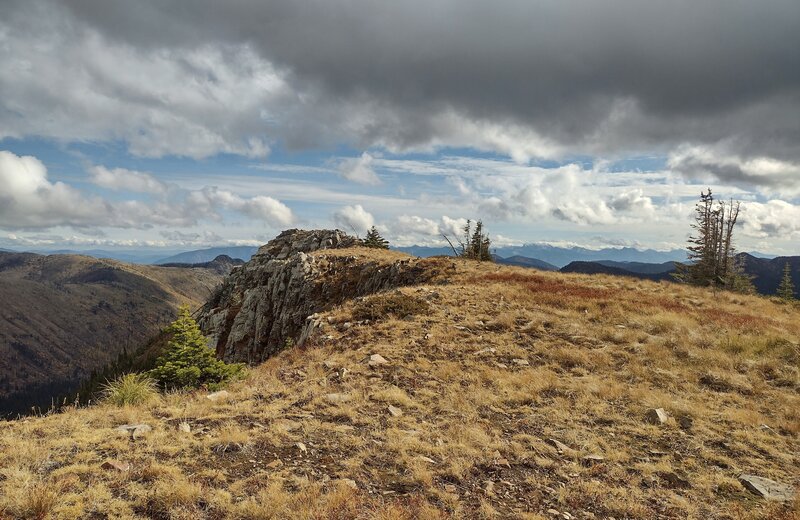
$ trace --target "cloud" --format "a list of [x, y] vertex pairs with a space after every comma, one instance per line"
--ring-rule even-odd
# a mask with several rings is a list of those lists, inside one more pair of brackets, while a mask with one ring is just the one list
[[451, 240], [461, 237], [467, 222], [466, 218], [452, 218], [443, 214], [438, 220], [414, 215], [401, 215], [391, 221], [387, 227], [393, 242], [399, 245], [424, 244], [441, 244], [445, 242], [442, 235], [448, 236]]
[[609, 174], [600, 170], [587, 170], [575, 163], [556, 168], [546, 169], [533, 167], [527, 168], [528, 176], [498, 174], [477, 181], [480, 187], [492, 190], [492, 195], [483, 197], [478, 204], [479, 212], [499, 220], [523, 219], [528, 220], [550, 217], [582, 226], [595, 225], [606, 225], [623, 222], [633, 222], [651, 219], [656, 214], [652, 199], [637, 188], [614, 188], [611, 193], [598, 186], [598, 177]]
[[463, 232], [463, 230], [467, 223], [467, 219], [463, 218], [451, 218], [447, 216], [442, 216], [441, 219], [442, 220], [440, 228], [440, 232], [445, 234], [449, 236], [460, 236]]
[[[254, 157], [266, 155], [272, 142], [297, 150], [346, 144], [364, 150], [374, 147], [400, 152], [465, 147], [508, 155], [518, 162], [579, 154], [619, 156], [628, 153], [666, 153], [680, 144], [710, 147], [734, 139], [740, 158], [800, 163], [800, 54], [800, 8], [795, 0], [731, 4], [726, 0], [661, 2], [573, 0], [543, 4], [513, 0], [490, 4], [477, 0], [430, 2], [322, 2], [312, 6], [286, 0], [196, 1], [188, 11], [175, 2], [106, 0], [9, 0], [0, 26], [0, 91], [0, 133], [12, 136], [36, 135], [66, 140], [124, 140], [134, 154], [149, 156], [172, 154], [202, 157], [224, 152]], [[442, 31], [441, 20], [447, 18], [449, 30]]]
[[0, 24], [0, 59], [5, 64], [0, 73], [0, 89], [4, 94], [0, 104], [0, 137], [42, 136], [65, 141], [124, 141], [132, 154], [147, 157], [177, 155], [200, 158], [220, 153], [232, 153], [250, 157], [265, 157], [270, 151], [266, 130], [270, 124], [263, 114], [264, 108], [278, 106], [293, 94], [274, 69], [246, 45], [202, 44], [151, 47], [132, 45], [108, 36], [73, 17], [59, 3], [35, 0], [31, 2], [12, 2], [4, 6], [4, 17]]
[[432, 236], [438, 235], [441, 233], [439, 224], [435, 220], [418, 216], [401, 215], [393, 223], [392, 228], [401, 233], [411, 233]]
[[341, 176], [346, 179], [360, 184], [373, 185], [377, 185], [382, 183], [372, 167], [374, 157], [365, 151], [359, 158], [350, 158], [341, 160], [338, 166], [338, 170]]
[[642, 189], [637, 188], [624, 191], [609, 200], [609, 205], [611, 209], [621, 212], [633, 212], [638, 216], [644, 218], [652, 216], [655, 212], [655, 208], [651, 197], [645, 196]]
[[711, 178], [744, 187], [759, 187], [764, 191], [788, 197], [800, 195], [800, 161], [796, 162], [780, 160], [764, 156], [743, 157], [732, 151], [732, 145], [725, 145], [713, 147], [684, 145], [671, 152], [668, 161], [669, 167], [688, 178]]
[[168, 190], [168, 186], [150, 174], [121, 168], [109, 169], [103, 166], [94, 166], [89, 169], [90, 178], [91, 182], [99, 186], [114, 190], [120, 190], [159, 195], [164, 195]]
[[43, 163], [33, 156], [18, 156], [5, 150], [0, 152], [0, 226], [9, 229], [40, 228], [58, 225], [69, 225], [80, 227], [96, 225], [109, 216], [109, 206], [100, 199], [87, 197], [77, 190], [63, 183], [48, 181], [47, 170]]
[[335, 225], [349, 232], [353, 231], [359, 234], [363, 234], [375, 224], [373, 215], [366, 211], [362, 206], [358, 205], [346, 206], [335, 212], [333, 218]]
[[[102, 227], [140, 229], [156, 226], [192, 226], [202, 219], [223, 220], [218, 210], [225, 209], [234, 211], [276, 227], [290, 225], [295, 219], [289, 207], [270, 196], [258, 195], [247, 198], [215, 187], [206, 187], [200, 190], [177, 192], [170, 198], [160, 198], [153, 202], [134, 200], [109, 201], [95, 196], [90, 196], [63, 182], [50, 182], [45, 164], [31, 156], [18, 156], [8, 151], [0, 151], [0, 229], [38, 229], [59, 226], [71, 226], [77, 228], [98, 228]], [[148, 174], [119, 169], [110, 170], [104, 167], [92, 167], [91, 174], [93, 181], [106, 188], [163, 194], [168, 187]]]
[[294, 220], [294, 216], [290, 208], [281, 202], [271, 197], [260, 195], [249, 198], [245, 198], [226, 190], [222, 190], [213, 186], [190, 192], [187, 198], [188, 206], [200, 214], [218, 218], [217, 209], [221, 208], [228, 209], [242, 213], [256, 219], [262, 220], [275, 227], [290, 225]]
[[779, 200], [771, 200], [764, 203], [752, 202], [742, 203], [741, 218], [744, 235], [757, 238], [773, 238], [792, 239], [800, 236], [800, 206]]

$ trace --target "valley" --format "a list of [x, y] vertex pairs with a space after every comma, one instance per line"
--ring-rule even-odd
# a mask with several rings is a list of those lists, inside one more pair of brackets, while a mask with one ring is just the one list
[[27, 413], [33, 406], [47, 411], [55, 398], [68, 396], [94, 371], [103, 368], [124, 352], [134, 352], [173, 318], [178, 305], [185, 303], [197, 308], [206, 300], [225, 272], [206, 268], [151, 267], [75, 255], [44, 255], [0, 252], [0, 404], [0, 415]]

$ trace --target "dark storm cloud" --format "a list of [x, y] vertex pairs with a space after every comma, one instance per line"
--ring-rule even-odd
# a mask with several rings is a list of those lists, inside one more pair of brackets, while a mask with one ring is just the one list
[[[779, 156], [797, 155], [800, 113], [800, 4], [795, 0], [756, 2], [722, 0], [661, 2], [572, 0], [492, 2], [478, 1], [414, 1], [394, 2], [354, 1], [144, 1], [68, 0], [76, 16], [103, 30], [109, 36], [141, 46], [190, 46], [213, 39], [229, 42], [250, 42], [267, 59], [293, 73], [295, 81], [320, 87], [330, 101], [361, 96], [414, 116], [400, 118], [408, 128], [395, 132], [394, 139], [411, 142], [436, 137], [424, 114], [450, 107], [478, 120], [518, 122], [555, 141], [608, 151], [629, 146], [655, 147], [685, 140], [714, 141], [735, 136], [745, 147], [764, 148]], [[380, 133], [388, 131], [379, 120], [371, 130]]]
[[[474, 133], [487, 134], [486, 124], [513, 129], [512, 135], [475, 142], [478, 148], [490, 148], [503, 140], [528, 141], [527, 129], [546, 142], [531, 155], [548, 146], [566, 153], [619, 154], [634, 151], [668, 151], [679, 143], [712, 144], [726, 140], [744, 155], [763, 155], [791, 161], [800, 160], [800, 4], [795, 0], [740, 1], [728, 0], [645, 2], [638, 0], [572, 0], [484, 2], [479, 0], [378, 2], [373, 1], [205, 0], [65, 0], [76, 25], [88, 24], [114, 42], [123, 42], [143, 51], [186, 50], [207, 44], [248, 45], [278, 70], [293, 89], [316, 99], [301, 111], [287, 108], [277, 134], [295, 147], [314, 146], [326, 140], [347, 139], [360, 146], [407, 147], [442, 144], [468, 145]], [[462, 129], [462, 120], [480, 123], [474, 132]], [[459, 115], [450, 124], [440, 122], [445, 113]]]

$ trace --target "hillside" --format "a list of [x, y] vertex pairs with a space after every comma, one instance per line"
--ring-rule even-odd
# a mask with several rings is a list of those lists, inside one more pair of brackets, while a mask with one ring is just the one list
[[782, 278], [784, 267], [788, 262], [792, 278], [796, 291], [795, 293], [796, 297], [800, 297], [800, 256], [782, 257], [777, 257], [769, 259], [760, 258], [744, 253], [737, 256], [744, 265], [745, 272], [753, 276], [753, 283], [759, 293], [764, 294], [775, 294]]
[[[775, 295], [780, 283], [785, 265], [789, 264], [791, 274], [796, 291], [796, 296], [800, 296], [800, 256], [767, 258], [761, 258], [745, 253], [740, 253], [736, 257], [743, 267], [744, 273], [750, 276], [757, 293], [764, 295]], [[600, 274], [607, 274], [653, 280], [673, 280], [672, 274], [675, 270], [673, 262], [656, 264], [632, 262], [596, 261], [592, 262], [575, 261], [565, 266], [560, 271], [567, 273]]]
[[0, 415], [25, 412], [35, 405], [48, 408], [51, 396], [66, 395], [93, 371], [111, 362], [124, 350], [133, 351], [174, 317], [176, 307], [183, 302], [198, 307], [222, 278], [215, 270], [167, 268], [136, 265], [75, 255], [41, 255], [26, 253], [0, 253], [0, 354]]
[[636, 270], [629, 268], [626, 263], [616, 262], [593, 262], [575, 261], [561, 268], [559, 272], [568, 273], [593, 274], [600, 274], [631, 277], [656, 281], [661, 280], [672, 280], [671, 272], [674, 272], [674, 268], [664, 271], [657, 271], [658, 268], [664, 264], [636, 264], [639, 266], [652, 266], [652, 268], [641, 267]]
[[532, 258], [517, 255], [505, 258], [496, 256], [495, 261], [500, 264], [507, 265], [511, 265], [523, 267], [533, 268], [546, 271], [557, 271], [558, 267], [552, 264], [533, 258]]
[[[800, 482], [800, 309], [758, 297], [710, 292], [696, 288], [617, 277], [555, 273], [444, 258], [414, 259], [397, 252], [346, 248], [346, 237], [323, 241], [304, 234], [298, 242], [289, 235], [263, 249], [230, 279], [203, 312], [223, 357], [267, 359], [224, 394], [172, 393], [147, 406], [119, 408], [103, 404], [27, 421], [0, 424], [0, 509], [9, 519], [44, 512], [55, 518], [332, 518], [431, 519], [439, 518], [800, 519], [800, 502], [766, 501], [745, 488], [738, 476], [750, 473], [796, 487]], [[133, 436], [116, 430], [124, 424], [144, 424], [152, 429]], [[326, 288], [307, 308], [303, 293]], [[274, 285], [262, 277], [268, 273], [285, 277]], [[286, 249], [296, 243], [304, 244], [303, 253]], [[269, 314], [257, 310], [270, 301]]]

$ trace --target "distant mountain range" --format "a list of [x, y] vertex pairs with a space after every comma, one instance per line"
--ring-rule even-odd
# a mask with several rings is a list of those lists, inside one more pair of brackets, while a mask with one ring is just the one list
[[101, 259], [107, 258], [128, 263], [145, 264], [152, 264], [168, 255], [173, 255], [179, 253], [179, 250], [165, 250], [140, 249], [131, 250], [127, 249], [115, 250], [91, 249], [93, 250], [79, 250], [61, 249], [59, 250], [32, 250], [28, 252], [44, 255], [51, 255], [55, 254], [64, 255], [81, 255]]
[[[620, 248], [610, 247], [596, 250], [580, 247], [562, 247], [543, 244], [527, 244], [520, 246], [506, 246], [493, 249], [494, 254], [505, 264], [532, 267], [544, 270], [558, 270], [574, 262], [599, 262], [604, 266], [639, 272], [635, 264], [667, 264], [674, 261], [686, 261], [686, 251], [679, 249], [660, 251], [649, 249], [642, 250], [630, 247]], [[51, 251], [39, 250], [31, 252], [42, 254], [77, 254], [100, 258], [109, 258], [130, 263], [161, 265], [166, 264], [194, 265], [209, 262], [222, 255], [235, 259], [248, 260], [259, 250], [257, 246], [221, 246], [189, 251], [148, 249], [100, 250], [57, 250]], [[452, 255], [452, 250], [448, 247], [415, 246], [392, 248], [419, 257], [427, 257], [441, 255]], [[775, 258], [761, 252], [750, 252], [750, 256], [758, 260]], [[653, 275], [661, 271], [655, 268]]]
[[[538, 260], [559, 268], [563, 267], [574, 261], [605, 261], [655, 263], [662, 263], [672, 261], [685, 261], [686, 257], [685, 250], [678, 249], [666, 251], [658, 251], [651, 249], [642, 250], [628, 247], [620, 248], [605, 248], [596, 250], [579, 247], [561, 247], [542, 244], [528, 244], [520, 246], [510, 246], [493, 248], [494, 254], [505, 259], [519, 257]], [[452, 255], [452, 249], [444, 247], [411, 246], [394, 248], [416, 256], [425, 257], [440, 255]]]
[[118, 250], [110, 249], [73, 250], [69, 249], [50, 250], [38, 249], [23, 251], [16, 251], [0, 248], [0, 252], [31, 253], [46, 255], [81, 255], [101, 259], [111, 259], [129, 263], [149, 265], [161, 265], [166, 263], [189, 264], [196, 264], [213, 261], [217, 257], [221, 255], [228, 256], [233, 259], [249, 260], [252, 255], [257, 251], [258, 247], [246, 246], [234, 246], [232, 247], [218, 247], [189, 251], [184, 251], [172, 249], [122, 249]]
[[182, 263], [173, 263], [157, 264], [161, 267], [197, 268], [213, 270], [215, 272], [224, 276], [225, 275], [229, 274], [232, 269], [237, 266], [243, 265], [245, 261], [241, 259], [234, 259], [226, 255], [220, 255], [210, 261], [192, 264]]
[[[800, 256], [767, 258], [760, 258], [747, 253], [740, 253], [737, 257], [743, 264], [745, 273], [752, 277], [752, 281], [758, 293], [766, 295], [775, 294], [782, 278], [784, 266], [788, 263], [790, 267], [791, 276], [796, 289], [796, 296], [800, 295]], [[606, 274], [626, 276], [654, 280], [673, 280], [672, 274], [675, 270], [673, 262], [654, 264], [635, 262], [618, 262], [606, 261], [590, 262], [579, 261], [570, 263], [559, 271], [589, 274]]]
[[258, 247], [250, 246], [235, 246], [231, 247], [217, 247], [180, 253], [166, 258], [162, 258], [152, 263], [159, 265], [168, 264], [198, 264], [211, 261], [220, 256], [226, 256], [232, 259], [239, 259], [247, 261], [257, 252]]

